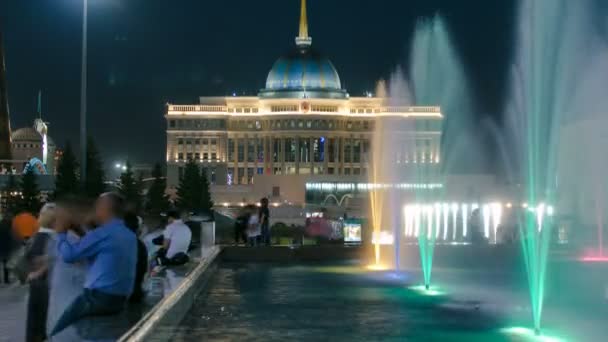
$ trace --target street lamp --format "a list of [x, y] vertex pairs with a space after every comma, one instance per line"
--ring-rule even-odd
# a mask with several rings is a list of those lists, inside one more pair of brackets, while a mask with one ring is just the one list
[[83, 0], [83, 16], [82, 39], [82, 57], [81, 80], [81, 92], [80, 115], [80, 134], [81, 156], [81, 180], [84, 184], [86, 182], [87, 166], [86, 162], [87, 146], [87, 122], [86, 118], [87, 102], [87, 38], [88, 4], [88, 0]]

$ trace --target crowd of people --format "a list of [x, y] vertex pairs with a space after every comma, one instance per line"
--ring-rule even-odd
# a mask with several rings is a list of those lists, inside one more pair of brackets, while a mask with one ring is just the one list
[[[38, 215], [36, 232], [30, 236], [21, 236], [24, 240], [14, 270], [18, 277], [30, 286], [27, 306], [26, 341], [67, 340], [59, 337], [67, 328], [85, 317], [121, 313], [129, 304], [141, 302], [145, 296], [143, 284], [149, 271], [158, 272], [168, 266], [186, 264], [189, 260], [188, 253], [192, 239], [191, 229], [182, 221], [179, 211], [167, 212], [168, 225], [151, 239], [142, 235], [143, 221], [130, 207], [118, 193], [104, 193], [91, 206], [82, 201], [69, 200], [45, 204]], [[151, 242], [155, 251], [151, 254], [146, 242]], [[15, 223], [13, 218], [13, 233], [18, 233], [19, 228], [14, 229]], [[5, 216], [1, 222], [9, 221]]]
[[241, 241], [249, 246], [255, 246], [262, 245], [271, 246], [271, 235], [269, 223], [270, 217], [269, 206], [269, 202], [267, 198], [260, 199], [259, 207], [251, 205], [246, 206], [236, 218], [235, 225], [235, 245], [241, 243]]

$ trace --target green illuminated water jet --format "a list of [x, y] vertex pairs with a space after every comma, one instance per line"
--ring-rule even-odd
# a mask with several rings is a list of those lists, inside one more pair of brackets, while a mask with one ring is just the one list
[[432, 206], [426, 206], [422, 212], [419, 211], [416, 218], [416, 228], [419, 232], [418, 237], [418, 243], [420, 254], [421, 265], [424, 278], [424, 285], [427, 291], [430, 289], [432, 272], [434, 249], [435, 248], [437, 224], [433, 225], [434, 210]]
[[557, 184], [557, 150], [560, 127], [565, 117], [581, 110], [579, 89], [583, 89], [585, 73], [582, 69], [588, 65], [581, 52], [589, 49], [585, 43], [590, 33], [588, 13], [589, 3], [581, 1], [559, 0], [521, 0], [517, 29], [517, 41], [509, 106], [506, 118], [507, 133], [510, 141], [506, 144], [512, 155], [506, 166], [515, 166], [520, 170], [519, 174], [511, 175], [511, 183], [523, 185], [523, 195], [528, 204], [527, 212], [519, 218], [520, 234], [529, 287], [534, 329], [540, 335], [548, 258], [551, 241], [551, 223], [547, 220], [551, 215], [543, 203], [555, 203]]

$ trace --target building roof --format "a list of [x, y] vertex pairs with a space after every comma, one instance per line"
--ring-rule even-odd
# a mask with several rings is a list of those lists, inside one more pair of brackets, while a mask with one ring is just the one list
[[[21, 128], [14, 131], [11, 136], [13, 143], [26, 142], [37, 142], [42, 143], [43, 139], [42, 135], [35, 129], [32, 127], [24, 127], [26, 128]], [[50, 145], [54, 145], [53, 140], [47, 134], [47, 140]]]
[[302, 0], [300, 20], [300, 30], [296, 42], [296, 47], [288, 53], [277, 60], [270, 71], [266, 81], [266, 88], [261, 90], [259, 96], [263, 98], [347, 98], [348, 94], [342, 89], [339, 75], [331, 61], [312, 48], [312, 38], [309, 38], [306, 8], [306, 1]]

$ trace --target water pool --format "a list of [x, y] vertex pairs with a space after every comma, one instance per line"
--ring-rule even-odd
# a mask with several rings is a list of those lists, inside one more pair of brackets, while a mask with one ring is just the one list
[[206, 288], [200, 293], [182, 323], [174, 329], [173, 341], [214, 341], [247, 340], [272, 341], [276, 340], [303, 341], [323, 340], [342, 341], [366, 341], [388, 340], [405, 341], [508, 341], [498, 330], [503, 325], [499, 318], [481, 310], [476, 302], [456, 302], [443, 296], [428, 296], [407, 287], [408, 273], [395, 274], [380, 272], [371, 273], [354, 265], [306, 265], [290, 266], [262, 263], [254, 264], [220, 263]]

